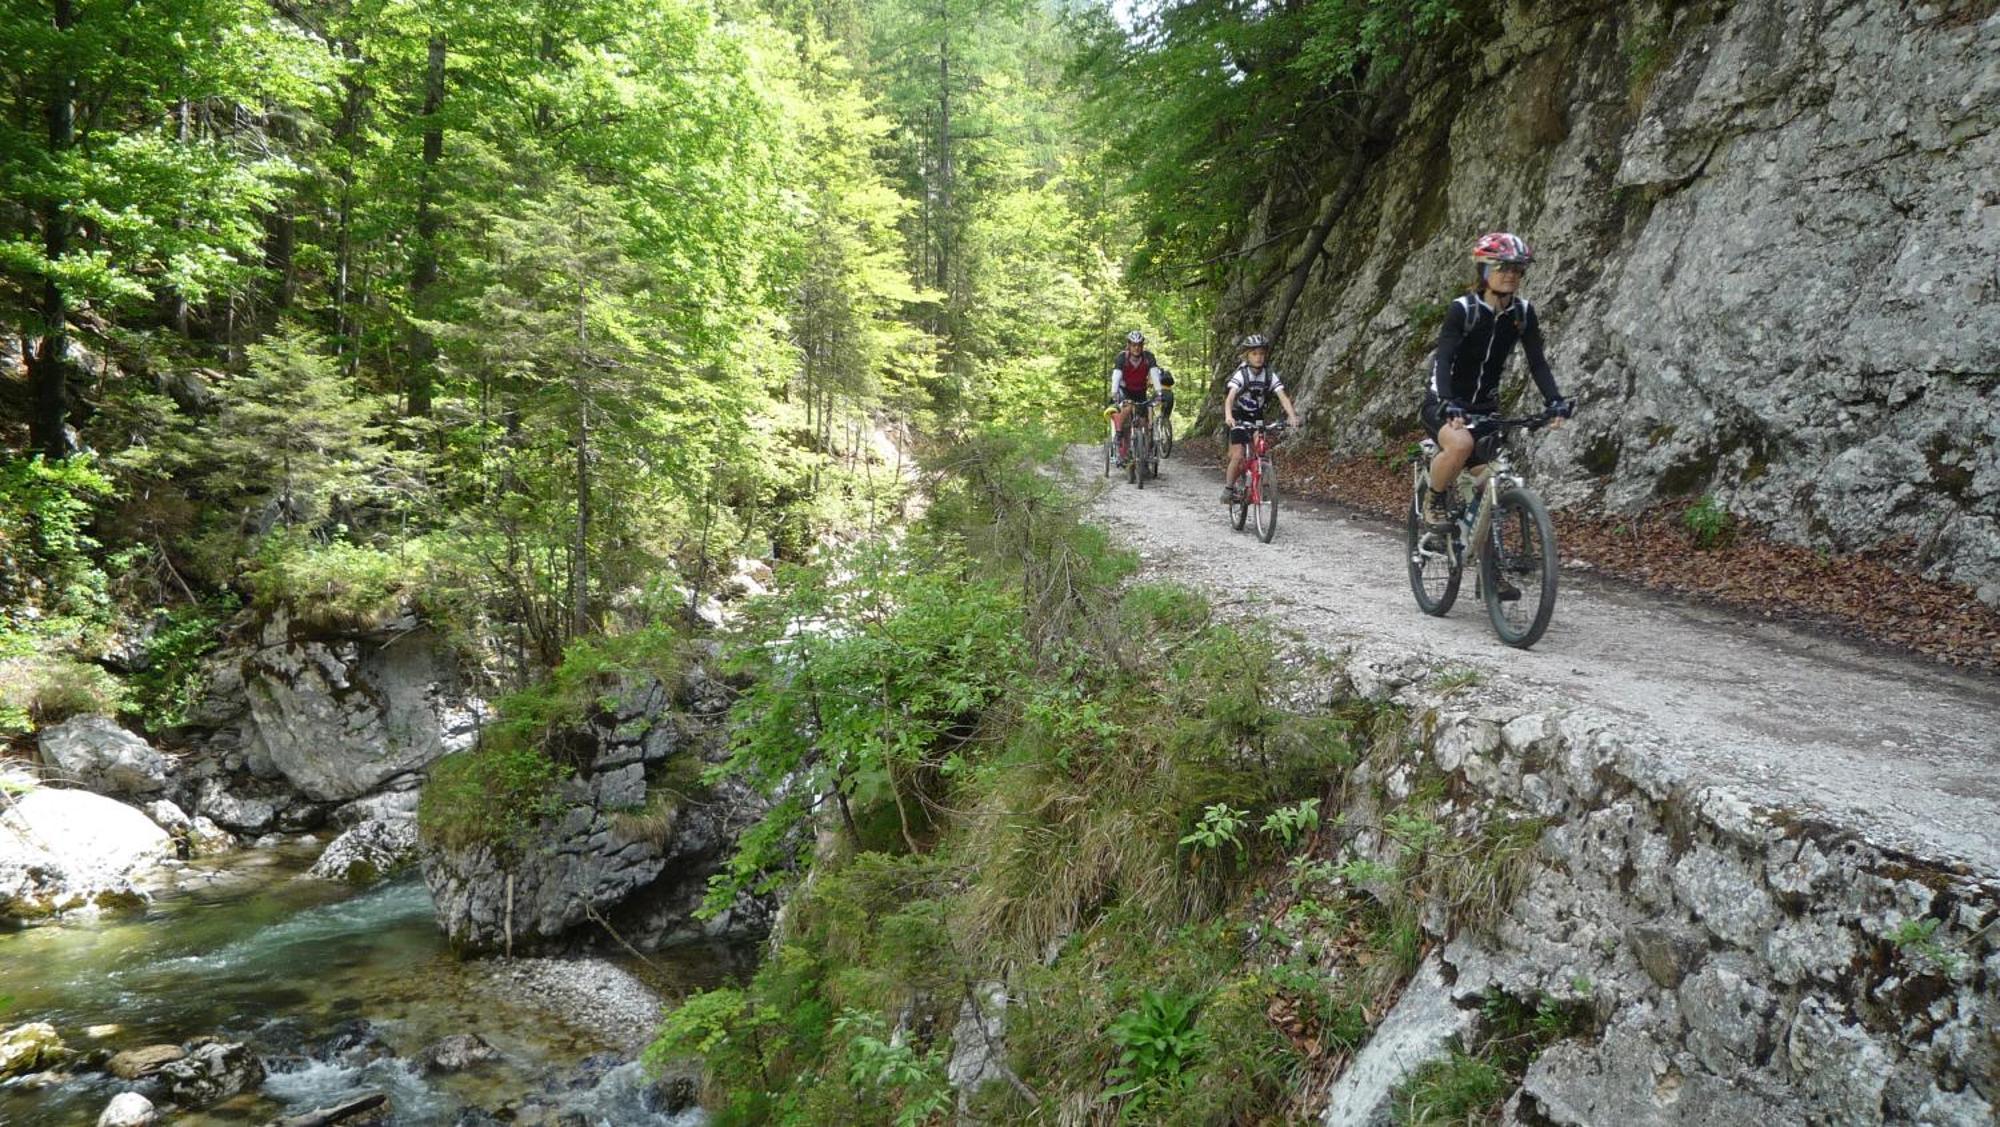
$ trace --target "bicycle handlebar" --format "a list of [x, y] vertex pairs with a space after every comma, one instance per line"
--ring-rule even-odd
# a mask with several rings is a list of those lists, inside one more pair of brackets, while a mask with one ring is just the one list
[[1544, 410], [1536, 415], [1510, 419], [1497, 414], [1465, 413], [1463, 417], [1468, 425], [1479, 424], [1491, 424], [1502, 429], [1537, 429], [1557, 417], [1553, 411]]

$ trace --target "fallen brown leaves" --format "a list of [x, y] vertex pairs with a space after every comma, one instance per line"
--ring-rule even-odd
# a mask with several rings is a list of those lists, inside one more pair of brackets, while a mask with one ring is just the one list
[[[1917, 570], [1911, 543], [1892, 544], [1863, 553], [1832, 555], [1772, 540], [1759, 529], [1738, 525], [1726, 544], [1705, 549], [1698, 547], [1683, 518], [1689, 501], [1663, 504], [1634, 515], [1568, 510], [1554, 514], [1565, 567], [1606, 575], [1655, 590], [1693, 597], [1771, 618], [1804, 620], [1971, 669], [2000, 673], [2000, 612], [1985, 606], [1963, 585], [1924, 578]], [[1408, 469], [1402, 458], [1336, 457], [1325, 449], [1287, 441], [1279, 455], [1280, 484], [1288, 495], [1336, 502], [1379, 517], [1399, 520], [1408, 501]], [[1213, 441], [1187, 441], [1175, 453], [1198, 465], [1221, 466], [1221, 446]]]

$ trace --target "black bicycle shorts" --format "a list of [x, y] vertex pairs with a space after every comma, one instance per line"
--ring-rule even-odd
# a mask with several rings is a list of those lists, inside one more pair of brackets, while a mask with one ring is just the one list
[[[1467, 467], [1482, 465], [1492, 461], [1498, 452], [1501, 440], [1501, 435], [1496, 425], [1486, 422], [1472, 425], [1475, 442], [1472, 454], [1466, 463]], [[1428, 396], [1420, 409], [1420, 418], [1425, 431], [1433, 440], [1437, 439], [1444, 422], [1442, 401]]]
[[[1228, 429], [1228, 440], [1231, 445], [1249, 445], [1253, 431], [1249, 427], [1239, 426]], [[1261, 414], [1257, 416], [1244, 416], [1239, 413], [1237, 422], [1257, 422], [1262, 421]]]

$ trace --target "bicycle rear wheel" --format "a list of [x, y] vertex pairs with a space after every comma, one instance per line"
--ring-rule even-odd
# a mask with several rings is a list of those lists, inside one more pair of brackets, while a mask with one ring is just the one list
[[1543, 501], [1528, 488], [1517, 487], [1499, 495], [1494, 511], [1491, 535], [1480, 557], [1482, 592], [1496, 633], [1505, 644], [1519, 648], [1531, 647], [1543, 635], [1552, 617], [1557, 592], [1558, 564], [1553, 524]]
[[1426, 615], [1443, 616], [1450, 610], [1458, 593], [1462, 577], [1462, 567], [1451, 542], [1452, 532], [1445, 530], [1431, 531], [1421, 517], [1421, 502], [1425, 471], [1419, 468], [1410, 506], [1407, 513], [1406, 548], [1410, 584], [1418, 606]]
[[1109, 478], [1112, 472], [1116, 444], [1115, 427], [1110, 436], [1105, 440], [1103, 456], [1104, 466], [1104, 475]]
[[1160, 427], [1160, 454], [1163, 459], [1171, 456], [1174, 444], [1174, 434], [1170, 416], [1161, 420]]
[[1273, 461], [1267, 457], [1260, 460], [1256, 495], [1252, 500], [1256, 530], [1261, 541], [1268, 543], [1274, 538], [1277, 519], [1277, 483]]
[[1250, 475], [1247, 469], [1237, 482], [1238, 500], [1228, 504], [1232, 528], [1241, 532], [1247, 525], [1249, 513]]

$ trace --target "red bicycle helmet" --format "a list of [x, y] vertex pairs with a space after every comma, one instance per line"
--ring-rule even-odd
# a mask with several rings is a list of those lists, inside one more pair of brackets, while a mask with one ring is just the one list
[[1525, 266], [1534, 260], [1533, 252], [1525, 241], [1516, 235], [1506, 232], [1493, 232], [1481, 236], [1474, 244], [1472, 255], [1475, 262], [1484, 266], [1504, 264], [1515, 264]]

